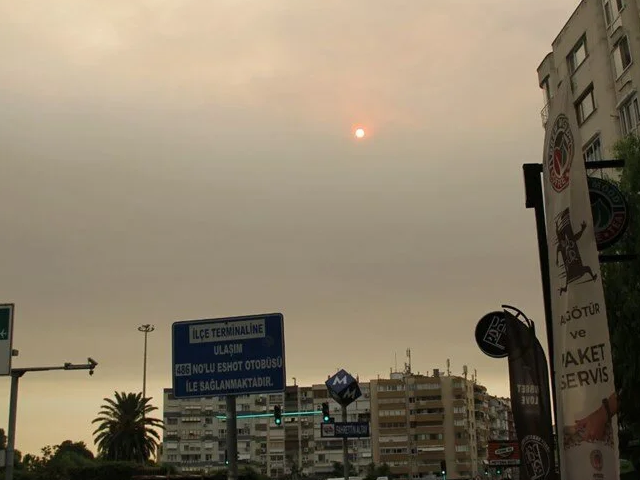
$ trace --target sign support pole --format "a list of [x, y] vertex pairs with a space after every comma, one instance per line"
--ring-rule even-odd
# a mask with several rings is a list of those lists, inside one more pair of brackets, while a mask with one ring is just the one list
[[10, 397], [9, 418], [7, 440], [6, 458], [5, 477], [6, 480], [12, 480], [13, 476], [15, 452], [15, 435], [16, 429], [17, 403], [19, 380], [19, 378], [25, 373], [20, 371], [12, 371], [11, 378]]
[[226, 437], [228, 465], [228, 480], [238, 480], [237, 431], [236, 395], [226, 395]]
[[[349, 469], [348, 446], [348, 438], [344, 436], [343, 441], [343, 464], [344, 480], [349, 480]], [[342, 422], [347, 422], [347, 407], [342, 405]]]

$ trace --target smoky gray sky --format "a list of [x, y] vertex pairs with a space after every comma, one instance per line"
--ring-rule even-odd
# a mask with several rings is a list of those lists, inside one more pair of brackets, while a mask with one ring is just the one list
[[[543, 134], [539, 113], [543, 103], [535, 70], [577, 2], [552, 0], [347, 0], [114, 0], [0, 1], [0, 217], [1, 301], [16, 303], [14, 347], [21, 351], [13, 366], [57, 365], [94, 358], [100, 362], [93, 378], [82, 372], [29, 373], [20, 382], [17, 447], [27, 453], [68, 439], [92, 442], [90, 422], [113, 391], [141, 391], [143, 337], [136, 327], [145, 322], [157, 326], [149, 338], [148, 392], [161, 410], [162, 388], [171, 386], [171, 322], [278, 311], [285, 315], [287, 377], [303, 384], [320, 383], [340, 366], [364, 380], [389, 373], [396, 353], [401, 368], [406, 348], [411, 348], [414, 371], [429, 372], [451, 360], [452, 373], [461, 374], [464, 364], [495, 394], [507, 395], [507, 362], [482, 356], [472, 334], [478, 317], [509, 302], [542, 323], [542, 305], [533, 212], [525, 209], [521, 164], [540, 161]], [[7, 425], [9, 378], [3, 378], [0, 424]], [[361, 142], [352, 138], [356, 124], [369, 133]]]

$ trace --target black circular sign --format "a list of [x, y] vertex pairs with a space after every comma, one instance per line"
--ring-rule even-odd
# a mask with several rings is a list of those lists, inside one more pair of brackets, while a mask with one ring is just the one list
[[506, 317], [504, 311], [495, 311], [487, 314], [480, 319], [475, 330], [475, 335], [476, 341], [481, 351], [487, 355], [494, 358], [505, 358], [508, 354], [506, 344]]
[[609, 181], [593, 177], [588, 177], [588, 183], [591, 207], [596, 240], [598, 250], [602, 250], [612, 245], [619, 240], [626, 230], [628, 225], [629, 217], [628, 206], [623, 194], [616, 185]]

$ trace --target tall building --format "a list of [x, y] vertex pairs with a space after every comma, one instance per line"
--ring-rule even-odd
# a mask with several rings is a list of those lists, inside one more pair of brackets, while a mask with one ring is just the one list
[[613, 158], [612, 146], [620, 137], [632, 133], [640, 133], [640, 108], [637, 90], [640, 84], [640, 0], [582, 0], [553, 42], [552, 49], [537, 69], [539, 84], [543, 91], [545, 105], [542, 111], [542, 123], [546, 126], [550, 106], [561, 82], [570, 82], [573, 99], [573, 111], [563, 113], [575, 116], [579, 125], [582, 144], [575, 147], [581, 148], [586, 161]]
[[[508, 401], [489, 396], [486, 388], [465, 377], [442, 375], [436, 369], [430, 377], [408, 371], [392, 373], [390, 379], [378, 379], [360, 383], [362, 396], [347, 408], [347, 421], [370, 421], [372, 437], [349, 439], [349, 460], [358, 475], [365, 476], [370, 463], [388, 464], [393, 474], [401, 478], [432, 478], [440, 472], [440, 461], [447, 461], [447, 479], [470, 478], [482, 471], [487, 455], [487, 441], [496, 435], [508, 436], [512, 425]], [[342, 439], [323, 438], [321, 434], [321, 404], [327, 402], [334, 421], [342, 421], [342, 409], [328, 394], [324, 383], [310, 386], [288, 386], [283, 394], [237, 396], [238, 460], [276, 479], [297, 472], [324, 477], [333, 477], [334, 462], [342, 462]], [[226, 436], [225, 397], [209, 397], [194, 399], [174, 399], [171, 389], [164, 389], [164, 415], [165, 427], [161, 460], [176, 466], [183, 472], [208, 472], [225, 468]], [[271, 414], [275, 405], [282, 406], [283, 420], [281, 427], [276, 425]]]
[[371, 380], [372, 412], [371, 416], [372, 444], [375, 464], [388, 463], [393, 474], [413, 478], [429, 477], [440, 473], [441, 461], [446, 461], [448, 479], [475, 477], [483, 469], [487, 456], [487, 444], [489, 437], [489, 397], [484, 387], [465, 377], [442, 375], [435, 369], [432, 377], [408, 372], [392, 374], [390, 379]]

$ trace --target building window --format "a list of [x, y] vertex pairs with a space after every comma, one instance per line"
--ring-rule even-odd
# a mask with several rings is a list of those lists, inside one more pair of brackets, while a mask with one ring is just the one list
[[590, 85], [580, 97], [575, 105], [577, 117], [578, 124], [584, 123], [595, 110], [596, 107], [594, 98], [593, 85]]
[[587, 144], [587, 145], [583, 150], [583, 157], [585, 162], [598, 161], [602, 159], [601, 148], [601, 141], [598, 135], [597, 137]]
[[607, 1], [604, 2], [604, 8], [605, 20], [608, 27], [611, 24], [613, 15], [612, 11], [611, 2], [607, 0]]
[[634, 95], [634, 97], [625, 103], [620, 110], [620, 119], [622, 134], [625, 135], [635, 133], [640, 125], [640, 107], [637, 96]]
[[610, 26], [614, 20], [618, 18], [619, 14], [625, 6], [623, 0], [604, 0], [603, 3], [605, 19], [607, 26]]
[[544, 105], [546, 105], [550, 102], [551, 98], [550, 93], [549, 78], [548, 76], [543, 79], [541, 86], [543, 93], [543, 99]]
[[632, 61], [631, 54], [628, 41], [628, 37], [624, 36], [617, 42], [614, 48], [613, 55], [614, 65], [616, 74], [616, 78], [620, 77], [624, 71], [628, 68]]
[[587, 56], [586, 36], [584, 34], [574, 47], [570, 53], [567, 58], [569, 69], [570, 74], [573, 74], [582, 63], [583, 63]]

